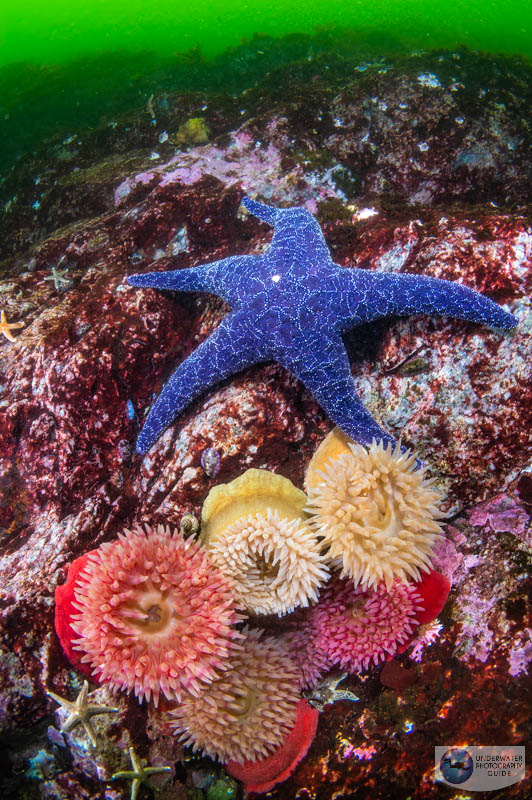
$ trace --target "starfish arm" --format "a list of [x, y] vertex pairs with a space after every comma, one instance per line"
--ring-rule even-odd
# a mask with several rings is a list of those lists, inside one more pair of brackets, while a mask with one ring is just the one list
[[163, 432], [184, 409], [200, 394], [222, 380], [254, 363], [272, 358], [267, 345], [252, 331], [248, 316], [243, 312], [236, 312], [225, 317], [217, 328], [175, 371], [163, 389], [150, 411], [137, 441], [137, 451], [142, 454], [147, 452]]
[[79, 724], [82, 722], [82, 721], [77, 712], [72, 712], [68, 718], [64, 722], [61, 727], [61, 732], [69, 732]]
[[247, 196], [242, 197], [242, 203], [248, 211], [259, 219], [273, 226], [275, 226], [278, 215], [280, 213], [281, 209], [264, 204], [254, 200]]
[[96, 748], [97, 746], [97, 738], [96, 733], [89, 719], [82, 719], [81, 722], [86, 734], [90, 741], [93, 747]]
[[373, 314], [368, 313], [366, 320], [389, 315], [438, 314], [471, 321], [505, 329], [513, 329], [517, 324], [517, 320], [499, 305], [484, 295], [468, 287], [449, 281], [432, 277], [409, 274], [370, 273], [371, 301], [373, 308]]
[[0, 333], [4, 333], [4, 336], [10, 341], [15, 343], [16, 339], [11, 332], [12, 329], [18, 329], [24, 327], [24, 322], [14, 323], [8, 323], [3, 309], [0, 313]]
[[148, 767], [144, 768], [144, 773], [148, 776], [166, 773], [171, 772], [171, 766], [160, 766], [158, 767]]
[[345, 348], [340, 336], [330, 335], [317, 336], [314, 331], [314, 337], [308, 337], [304, 350], [293, 354], [285, 353], [278, 356], [278, 360], [298, 378], [312, 394], [332, 421], [340, 427], [346, 434], [359, 443], [370, 444], [373, 439], [395, 446], [395, 440], [381, 428], [366, 409], [358, 397]]
[[233, 256], [196, 267], [185, 268], [172, 271], [152, 272], [128, 276], [128, 283], [133, 286], [144, 288], [148, 287], [164, 290], [192, 292], [201, 291], [217, 294], [232, 305], [235, 301], [235, 282], [239, 284], [239, 275], [244, 281], [246, 273], [259, 268], [262, 258], [258, 256]]
[[76, 700], [76, 705], [79, 711], [87, 708], [88, 702], [88, 693], [89, 685], [86, 679], [83, 684], [82, 688]]
[[334, 690], [333, 694], [332, 703], [340, 701], [345, 700], [356, 702], [361, 699], [353, 693], [348, 690]]
[[136, 752], [132, 746], [129, 749], [130, 758], [132, 765], [133, 769], [139, 778], [144, 777], [144, 770], [141, 759], [137, 756]]
[[274, 234], [268, 253], [269, 258], [278, 259], [282, 262], [289, 263], [294, 260], [309, 263], [311, 269], [320, 264], [328, 264], [332, 263], [329, 250], [319, 224], [313, 214], [304, 207], [275, 208], [256, 201], [246, 196], [241, 203], [255, 216], [274, 227]]
[[59, 706], [64, 708], [72, 714], [77, 713], [77, 709], [76, 702], [65, 699], [53, 692], [47, 689], [46, 694], [58, 703]]

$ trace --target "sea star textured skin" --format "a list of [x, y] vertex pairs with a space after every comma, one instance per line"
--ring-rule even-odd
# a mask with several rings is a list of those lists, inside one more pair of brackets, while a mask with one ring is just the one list
[[516, 319], [490, 299], [471, 289], [456, 283], [426, 276], [383, 273], [339, 266], [333, 262], [317, 220], [305, 207], [278, 209], [244, 197], [242, 203], [251, 213], [274, 227], [272, 243], [264, 255], [233, 256], [189, 269], [133, 275], [128, 280], [132, 286], [181, 291], [203, 291], [220, 295], [233, 309], [213, 333], [176, 369], [151, 409], [137, 442], [137, 452], [146, 453], [166, 428], [201, 393], [227, 377], [253, 364], [274, 360], [292, 372], [311, 392], [327, 414], [346, 434], [359, 443], [368, 444], [374, 439], [395, 445], [394, 439], [381, 429], [358, 398], [342, 336], [348, 329], [389, 315], [442, 314], [505, 329], [516, 327]]
[[97, 747], [97, 740], [95, 732], [91, 722], [91, 717], [103, 714], [117, 713], [119, 709], [108, 707], [104, 705], [90, 704], [88, 701], [88, 682], [85, 680], [83, 686], [75, 702], [63, 698], [51, 691], [47, 691], [48, 696], [55, 700], [59, 705], [69, 712], [69, 716], [63, 724], [61, 728], [61, 732], [68, 732], [79, 724], [82, 725], [93, 747]]

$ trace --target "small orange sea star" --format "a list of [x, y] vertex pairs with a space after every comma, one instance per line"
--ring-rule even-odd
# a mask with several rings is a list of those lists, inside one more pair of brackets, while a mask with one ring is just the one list
[[0, 333], [3, 333], [4, 335], [9, 341], [13, 342], [16, 340], [12, 333], [11, 334], [11, 329], [16, 329], [24, 327], [24, 322], [12, 323], [8, 323], [4, 310], [0, 311]]

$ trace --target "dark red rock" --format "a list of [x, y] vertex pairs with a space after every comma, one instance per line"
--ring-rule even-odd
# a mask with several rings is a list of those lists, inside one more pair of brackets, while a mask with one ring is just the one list
[[380, 674], [380, 681], [384, 686], [401, 691], [412, 685], [417, 680], [417, 674], [415, 668], [405, 668], [394, 659], [385, 663]]

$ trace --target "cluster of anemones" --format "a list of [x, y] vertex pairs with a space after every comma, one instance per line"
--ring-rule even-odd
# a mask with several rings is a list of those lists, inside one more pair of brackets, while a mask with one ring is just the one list
[[[375, 444], [368, 449], [352, 443], [336, 430], [319, 447], [306, 473], [307, 496], [284, 477], [253, 468], [230, 483], [214, 487], [204, 502], [200, 543], [163, 527], [127, 530], [116, 540], [88, 553], [70, 567], [67, 583], [56, 590], [56, 628], [68, 658], [88, 677], [158, 703], [161, 692], [172, 704], [171, 727], [189, 745], [224, 762], [231, 774], [244, 780], [249, 791], [266, 791], [289, 773], [308, 750], [316, 728], [317, 713], [300, 694], [302, 688], [311, 689], [334, 664], [353, 674], [388, 660], [411, 645], [419, 626], [433, 620], [444, 605], [450, 586], [444, 577], [431, 570], [432, 547], [440, 533], [437, 494], [413, 456]], [[244, 619], [245, 615], [289, 615], [283, 635], [268, 636], [254, 627], [237, 628]]]
[[70, 566], [66, 584], [56, 589], [56, 629], [67, 656], [87, 677], [152, 701], [157, 707], [161, 692], [175, 707], [171, 712], [173, 729], [195, 748], [218, 758], [258, 791], [264, 791], [284, 777], [306, 753], [315, 733], [318, 715], [300, 695], [299, 669], [285, 644], [254, 629], [236, 627], [242, 620], [231, 582], [213, 562], [203, 546], [161, 525], [155, 529], [138, 527], [123, 532], [116, 540], [87, 553]]

